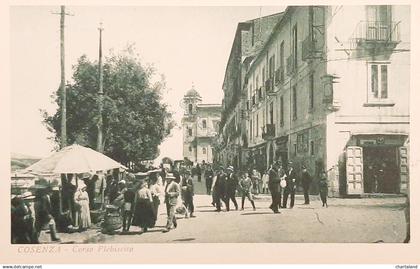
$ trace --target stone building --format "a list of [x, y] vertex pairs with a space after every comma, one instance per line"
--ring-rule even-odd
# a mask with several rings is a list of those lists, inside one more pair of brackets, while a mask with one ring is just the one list
[[202, 99], [198, 92], [194, 89], [194, 85], [184, 96], [183, 100], [184, 114], [182, 119], [183, 139], [183, 157], [186, 158], [195, 163], [202, 163], [203, 161], [207, 163], [213, 163], [213, 150], [214, 152], [213, 142], [217, 134], [220, 125], [221, 105], [219, 104], [202, 104]]
[[316, 192], [318, 174], [322, 169], [328, 172], [331, 195], [359, 195], [372, 192], [387, 193], [406, 192], [408, 179], [409, 118], [410, 48], [410, 6], [383, 6], [289, 6], [279, 17], [268, 38], [256, 56], [250, 59], [244, 58], [240, 66], [246, 69], [242, 87], [241, 111], [247, 139], [247, 165], [265, 169], [276, 160], [287, 163], [291, 160], [298, 171], [304, 164], [315, 178], [312, 189]]
[[269, 36], [274, 26], [278, 21], [283, 13], [278, 13], [239, 23], [234, 38], [229, 58], [227, 63], [223, 85], [224, 95], [222, 105], [221, 126], [219, 135], [217, 153], [221, 163], [228, 165], [232, 165], [236, 168], [241, 168], [246, 161], [247, 157], [247, 147], [248, 139], [245, 131], [245, 124], [243, 111], [242, 107], [246, 98], [242, 91], [246, 73], [246, 67], [258, 53], [262, 48], [265, 42]]

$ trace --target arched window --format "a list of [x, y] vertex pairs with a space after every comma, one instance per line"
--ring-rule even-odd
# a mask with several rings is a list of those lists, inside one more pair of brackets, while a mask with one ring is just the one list
[[188, 108], [189, 114], [192, 114], [193, 110], [193, 105], [192, 104], [188, 104]]
[[203, 119], [202, 122], [203, 129], [206, 129], [207, 127], [207, 123], [205, 119]]

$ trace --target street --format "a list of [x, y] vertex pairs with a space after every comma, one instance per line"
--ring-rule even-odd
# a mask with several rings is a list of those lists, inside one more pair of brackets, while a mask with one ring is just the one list
[[[84, 243], [221, 243], [285, 243], [289, 242], [322, 243], [333, 243], [356, 242], [370, 243], [379, 242], [402, 242], [405, 237], [404, 204], [405, 198], [401, 197], [372, 198], [364, 199], [343, 199], [333, 198], [329, 199], [329, 208], [323, 208], [318, 196], [311, 196], [311, 205], [303, 205], [303, 196], [297, 196], [295, 207], [291, 209], [282, 209], [280, 214], [275, 214], [269, 209], [270, 199], [268, 195], [260, 196], [256, 201], [257, 210], [253, 211], [249, 201], [245, 201], [245, 211], [214, 212], [214, 208], [210, 205], [210, 196], [197, 194], [194, 198], [196, 209], [195, 218], [184, 219], [182, 215], [178, 215], [178, 227], [168, 233], [161, 233], [166, 223], [166, 215], [164, 206], [160, 206], [160, 212], [156, 227], [151, 229], [146, 233], [140, 235], [138, 227], [132, 227], [129, 234], [103, 235], [99, 230], [70, 234], [60, 234], [63, 243], [80, 241]], [[240, 197], [236, 199], [240, 204]]]

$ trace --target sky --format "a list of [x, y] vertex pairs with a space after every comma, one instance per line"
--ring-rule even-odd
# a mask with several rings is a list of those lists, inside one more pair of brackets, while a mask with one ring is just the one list
[[[154, 65], [158, 74], [165, 75], [167, 88], [164, 94], [164, 102], [168, 103], [178, 125], [181, 125], [182, 110], [180, 104], [183, 96], [193, 85], [203, 98], [203, 103], [221, 103], [223, 95], [222, 86], [226, 66], [238, 22], [283, 11], [284, 6], [212, 7], [196, 7], [106, 6], [67, 6], [65, 10], [73, 16], [66, 16], [65, 38], [66, 80], [71, 81], [72, 67], [83, 53], [91, 60], [98, 60], [98, 24], [103, 21], [103, 52], [106, 57], [111, 49], [117, 52], [123, 49], [129, 44], [134, 44], [142, 62]], [[60, 85], [60, 16], [52, 14], [60, 10], [60, 6], [13, 6], [10, 11], [11, 108], [11, 152], [40, 157], [44, 157], [54, 150], [54, 143], [49, 138], [53, 136], [42, 123], [41, 109], [53, 114], [57, 108], [51, 96]], [[161, 157], [166, 156], [176, 159], [182, 158], [182, 131], [177, 127], [160, 146]]]

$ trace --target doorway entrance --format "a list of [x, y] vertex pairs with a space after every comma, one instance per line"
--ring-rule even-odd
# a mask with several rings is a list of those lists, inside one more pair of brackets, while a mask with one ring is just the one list
[[398, 162], [398, 148], [394, 146], [365, 146], [363, 149], [363, 160], [364, 174], [363, 176], [364, 180], [363, 185], [365, 193], [399, 193], [399, 187], [400, 177]]

